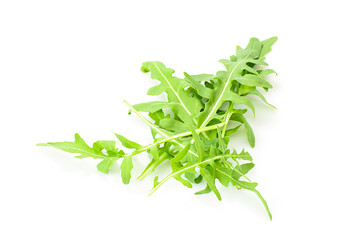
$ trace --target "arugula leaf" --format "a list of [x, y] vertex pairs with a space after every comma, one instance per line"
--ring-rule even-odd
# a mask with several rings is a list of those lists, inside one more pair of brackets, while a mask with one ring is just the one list
[[152, 102], [142, 103], [134, 105], [133, 107], [138, 111], [142, 112], [146, 112], [153, 113], [165, 108], [170, 107], [179, 106], [179, 104], [178, 103], [164, 102], [158, 101], [154, 101]]
[[129, 184], [131, 177], [131, 171], [133, 167], [132, 161], [132, 157], [130, 156], [126, 156], [123, 160], [123, 161], [120, 167], [121, 171], [121, 175], [123, 183], [125, 184]]
[[114, 157], [105, 157], [103, 161], [102, 161], [97, 165], [97, 169], [102, 172], [106, 174], [108, 174], [109, 168], [110, 170], [113, 166], [116, 160], [117, 162], [118, 158]]
[[100, 151], [103, 149], [97, 149], [96, 147], [92, 148], [87, 145], [85, 141], [81, 138], [79, 134], [75, 133], [75, 141], [73, 142], [57, 142], [41, 143], [36, 145], [39, 146], [49, 146], [54, 147], [66, 152], [78, 154], [80, 154], [74, 157], [78, 158], [82, 158], [91, 157], [96, 159], [100, 158], [104, 158], [106, 156]]
[[116, 137], [117, 137], [124, 147], [128, 148], [129, 149], [140, 149], [142, 146], [139, 144], [128, 139], [123, 136], [116, 133], [114, 133]]
[[[115, 133], [116, 138], [127, 152], [118, 148], [114, 140], [102, 140], [94, 142], [91, 148], [77, 133], [74, 142], [53, 142], [37, 145], [54, 147], [67, 152], [77, 154], [76, 158], [85, 158], [89, 157], [102, 160], [97, 164], [98, 171], [108, 174], [109, 170], [114, 167], [116, 161], [123, 159], [120, 167], [123, 184], [129, 184], [133, 167], [133, 157], [141, 153], [147, 152], [152, 158], [137, 179], [141, 180], [152, 174], [159, 165], [166, 161], [170, 163], [171, 173], [160, 181], [158, 176], [154, 176], [154, 185], [149, 194], [153, 193], [166, 182], [172, 178], [189, 188], [204, 181], [206, 185], [205, 189], [195, 192], [196, 195], [213, 192], [220, 201], [221, 197], [217, 184], [221, 184], [226, 187], [233, 186], [238, 189], [244, 189], [255, 193], [264, 205], [270, 219], [272, 218], [268, 205], [257, 189], [257, 183], [250, 180], [246, 175], [255, 166], [251, 155], [243, 149], [239, 154], [235, 149], [231, 150], [228, 145], [231, 137], [235, 137], [240, 127], [244, 126], [250, 147], [255, 147], [255, 138], [253, 130], [246, 118], [248, 108], [255, 115], [255, 108], [253, 101], [260, 100], [269, 106], [275, 108], [265, 98], [261, 92], [266, 92], [273, 87], [266, 77], [276, 71], [266, 68], [265, 56], [270, 52], [277, 38], [273, 37], [262, 41], [252, 37], [245, 48], [237, 46], [235, 55], [220, 60], [227, 70], [216, 71], [216, 74], [192, 74], [184, 73], [184, 78], [174, 77], [174, 70], [166, 67], [163, 63], [156, 61], [144, 62], [141, 69], [145, 73], [149, 72], [152, 79], [158, 80], [159, 84], [149, 88], [148, 95], [155, 96], [166, 93], [166, 99], [162, 101], [153, 101], [131, 105], [124, 100], [129, 109], [129, 114], [133, 113], [139, 118], [150, 128], [153, 142], [142, 145], [123, 136]], [[250, 100], [249, 95], [258, 96], [254, 100]]]
[[200, 111], [200, 107], [195, 98], [189, 96], [184, 89], [188, 84], [183, 80], [173, 76], [174, 70], [165, 67], [163, 63], [155, 61], [151, 62], [144, 62], [141, 69], [144, 72], [151, 72], [151, 78], [155, 79], [160, 81], [160, 84], [153, 87], [149, 89], [148, 94], [151, 95], [158, 95], [164, 92], [166, 92], [168, 96], [169, 102], [174, 103], [179, 103], [181, 107], [177, 108], [178, 111], [176, 111], [180, 118], [184, 121], [191, 119], [190, 115], [194, 112]]
[[272, 88], [272, 85], [264, 79], [262, 77], [252, 74], [247, 74], [238, 78], [235, 78], [235, 80], [239, 82], [239, 83], [247, 86], [260, 87], [268, 88]]

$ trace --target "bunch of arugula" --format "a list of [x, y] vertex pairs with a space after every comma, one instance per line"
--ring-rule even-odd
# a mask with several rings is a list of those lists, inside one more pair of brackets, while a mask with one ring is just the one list
[[[142, 180], [164, 162], [169, 160], [172, 172], [159, 182], [157, 175], [154, 179], [154, 186], [151, 190], [150, 195], [169, 179], [174, 178], [190, 189], [193, 184], [198, 184], [205, 180], [206, 188], [194, 194], [203, 194], [213, 192], [220, 201], [221, 197], [215, 183], [215, 178], [223, 185], [227, 187], [231, 184], [239, 189], [244, 189], [254, 192], [262, 202], [271, 220], [272, 217], [267, 204], [256, 188], [257, 183], [251, 181], [246, 175], [254, 166], [251, 155], [243, 149], [239, 152], [228, 149], [229, 137], [236, 132], [242, 125], [246, 130], [248, 142], [252, 148], [255, 144], [255, 138], [251, 127], [244, 116], [247, 111], [243, 106], [248, 108], [255, 114], [254, 106], [247, 95], [255, 95], [272, 107], [257, 88], [267, 90], [273, 86], [263, 77], [276, 72], [270, 69], [259, 69], [258, 65], [267, 66], [265, 62], [265, 55], [271, 51], [271, 47], [278, 38], [274, 37], [260, 42], [257, 38], [251, 38], [245, 50], [237, 45], [236, 54], [227, 59], [219, 60], [225, 65], [226, 70], [217, 72], [216, 75], [209, 74], [191, 75], [184, 73], [184, 79], [173, 76], [174, 70], [168, 68], [161, 62], [144, 62], [141, 69], [144, 73], [151, 72], [151, 78], [161, 82], [148, 90], [148, 95], [159, 95], [165, 92], [167, 96], [167, 101], [156, 101], [131, 105], [125, 101], [131, 112], [135, 113], [142, 121], [150, 127], [152, 136], [154, 140], [151, 144], [143, 146], [120, 135], [114, 134], [125, 148], [132, 149], [130, 154], [118, 149], [115, 141], [96, 141], [91, 147], [76, 133], [74, 142], [51, 142], [37, 145], [54, 147], [64, 151], [77, 154], [76, 158], [84, 158], [89, 157], [102, 160], [97, 166], [98, 170], [107, 174], [117, 160], [122, 159], [121, 167], [121, 176], [124, 184], [129, 184], [133, 167], [132, 156], [145, 152], [152, 154], [152, 159], [138, 179]], [[229, 122], [235, 122], [235, 127], [229, 128]], [[146, 112], [150, 119], [139, 113]]]

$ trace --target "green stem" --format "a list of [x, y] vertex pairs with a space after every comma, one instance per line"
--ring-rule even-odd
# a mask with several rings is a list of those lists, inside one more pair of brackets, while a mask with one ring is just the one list
[[[156, 131], [165, 138], [164, 138], [159, 141], [153, 143], [139, 150], [135, 150], [132, 154], [128, 154], [124, 156], [133, 156], [143, 152], [146, 151], [152, 147], [169, 141], [173, 141], [179, 138], [184, 137], [191, 135], [193, 135], [191, 131], [181, 133], [176, 135], [170, 136], [169, 136], [149, 121], [142, 115], [133, 108], [128, 102], [124, 101], [126, 104], [130, 109], [132, 111], [142, 120], [153, 129]], [[217, 127], [221, 127], [225, 124], [224, 123], [220, 123], [220, 124], [213, 125], [201, 128], [194, 130], [198, 133], [207, 132], [207, 131], [217, 129]], [[183, 145], [179, 143], [176, 140], [177, 144], [184, 146]]]
[[[231, 111], [233, 110], [234, 104], [233, 102], [229, 105], [228, 110], [226, 114], [225, 121], [225, 122], [224, 126], [222, 130], [222, 135], [223, 139], [225, 137], [226, 129], [228, 125], [231, 115]], [[235, 89], [236, 94], [239, 94], [240, 86], [240, 85], [241, 84], [237, 83], [236, 82]]]
[[[192, 135], [192, 132], [190, 131], [186, 132], [185, 132], [168, 137], [161, 139], [138, 150], [135, 150], [133, 153], [124, 155], [127, 156], [133, 156], [141, 153], [146, 151], [150, 149], [151, 147], [156, 146], [169, 141], [172, 141], [179, 138], [184, 137], [191, 135]], [[200, 133], [216, 129], [217, 127], [221, 127], [225, 124], [223, 123], [219, 123], [221, 124], [212, 125], [204, 128], [196, 129], [196, 133]]]
[[224, 96], [227, 89], [231, 84], [231, 80], [234, 73], [238, 66], [242, 63], [248, 58], [251, 53], [250, 51], [245, 57], [236, 64], [229, 74], [229, 75], [222, 90], [213, 107], [209, 114], [203, 122], [200, 127], [204, 127], [205, 126], [210, 122], [211, 118], [214, 114], [221, 106], [223, 99]]
[[155, 168], [164, 161], [166, 160], [166, 159], [169, 155], [165, 152], [160, 155], [159, 160], [158, 162], [154, 162], [154, 164], [150, 165], [139, 175], [137, 179], [139, 180], [143, 180], [147, 175], [154, 171]]
[[192, 169], [201, 165], [202, 164], [213, 161], [217, 159], [224, 158], [228, 158], [234, 156], [232, 155], [220, 155], [222, 156], [217, 156], [203, 161], [184, 168], [175, 172], [172, 173], [167, 176], [157, 185], [150, 191], [149, 196], [163, 184], [172, 177], [176, 176], [177, 175], [181, 174], [187, 171], [188, 170]]
[[[133, 112], [142, 120], [151, 128], [157, 132], [162, 136], [166, 138], [171, 137], [168, 135], [152, 123], [148, 120], [131, 106], [127, 101], [124, 101], [124, 102], [129, 108], [132, 112]], [[174, 139], [170, 141], [174, 142], [177, 145], [181, 147], [181, 148], [185, 148], [185, 146], [176, 140]], [[189, 154], [190, 153], [196, 157], [198, 157], [198, 155], [191, 150], [189, 150]]]
[[252, 181], [241, 172], [234, 167], [229, 163], [225, 161], [223, 162], [229, 167], [237, 172], [245, 178], [250, 182]]
[[227, 127], [231, 116], [230, 111], [233, 109], [234, 103], [231, 103], [226, 114], [225, 122], [222, 130], [222, 138], [226, 137], [225, 136], [226, 130]]

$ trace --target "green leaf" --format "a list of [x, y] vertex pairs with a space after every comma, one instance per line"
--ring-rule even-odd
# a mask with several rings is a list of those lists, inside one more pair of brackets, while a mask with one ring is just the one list
[[255, 145], [255, 138], [254, 133], [250, 125], [242, 114], [240, 114], [236, 113], [238, 114], [233, 114], [230, 119], [236, 121], [243, 123], [246, 130], [247, 136], [248, 141], [251, 147], [254, 147]]
[[237, 165], [235, 168], [235, 169], [232, 174], [234, 177], [234, 178], [238, 179], [242, 176], [246, 175], [255, 165], [256, 164], [250, 163], [245, 163], [247, 164]]
[[248, 122], [247, 122], [244, 117], [244, 125], [247, 132], [247, 138], [249, 143], [252, 148], [256, 147], [255, 146], [255, 137], [252, 129]]
[[170, 118], [164, 118], [160, 120], [159, 125], [162, 128], [169, 131], [178, 132], [184, 132], [188, 131], [188, 128], [186, 124], [180, 121]]
[[253, 104], [249, 98], [242, 96], [240, 96], [234, 93], [230, 92], [224, 96], [224, 100], [233, 102], [235, 104], [243, 104], [247, 106], [251, 109], [255, 116], [255, 108]]
[[168, 152], [167, 154], [168, 148], [166, 147], [159, 149], [156, 148], [158, 147], [152, 147], [150, 150], [151, 155], [152, 153], [153, 158], [152, 160], [147, 166], [144, 170], [139, 176], [138, 179], [140, 180], [144, 179], [147, 175], [153, 172], [156, 167], [166, 160], [169, 156]]
[[130, 156], [126, 156], [123, 160], [123, 161], [120, 167], [121, 171], [121, 175], [123, 183], [125, 184], [129, 184], [131, 177], [131, 171], [133, 167], [132, 161], [132, 157]]
[[109, 169], [111, 169], [116, 161], [119, 159], [115, 157], [105, 157], [103, 161], [102, 161], [97, 165], [97, 169], [102, 172], [106, 174], [108, 174]]
[[218, 199], [220, 201], [221, 201], [221, 197], [219, 192], [217, 188], [216, 189], [215, 180], [215, 171], [211, 172], [204, 168], [200, 168], [200, 172], [204, 179], [206, 180], [207, 184], [214, 193]]
[[255, 193], [259, 198], [263, 204], [267, 212], [270, 219], [271, 220], [272, 220], [272, 216], [268, 206], [265, 200], [261, 195], [255, 188], [257, 185], [257, 183], [251, 182], [252, 183], [248, 182], [240, 181], [232, 177], [232, 176], [225, 172], [217, 169], [217, 172], [221, 174], [223, 176], [228, 178], [231, 183], [235, 186], [240, 186], [238, 187], [243, 188], [251, 191]]
[[195, 195], [206, 194], [211, 192], [212, 191], [210, 187], [209, 186], [208, 184], [205, 189], [202, 190], [195, 193]]
[[204, 147], [206, 152], [208, 152], [212, 146], [213, 147], [219, 140], [216, 138], [212, 139], [203, 139]]
[[154, 79], [159, 80], [160, 84], [153, 87], [148, 91], [148, 95], [158, 95], [166, 91], [170, 103], [178, 103], [181, 107], [178, 108], [178, 114], [181, 119], [185, 121], [191, 119], [190, 115], [194, 112], [200, 111], [198, 105], [193, 103], [197, 100], [194, 98], [189, 96], [184, 89], [184, 88], [188, 86], [187, 82], [183, 80], [173, 76], [174, 70], [165, 67], [163, 63], [155, 61], [150, 62], [144, 62], [142, 68], [142, 72], [151, 72], [151, 78]]
[[[215, 176], [223, 186], [228, 187], [230, 182], [230, 180], [228, 176], [229, 174], [230, 176], [232, 175], [232, 171], [231, 169], [220, 166], [217, 163], [217, 167], [215, 171]], [[226, 173], [227, 175], [223, 174]], [[220, 170], [221, 168], [221, 172]]]
[[193, 173], [187, 172], [186, 171], [184, 175], [186, 179], [193, 183], [195, 183], [195, 174]]
[[203, 85], [197, 81], [191, 76], [185, 72], [184, 74], [185, 76], [185, 80], [197, 91], [199, 95], [205, 98], [210, 98], [212, 93], [211, 89], [208, 88]]
[[192, 79], [193, 79], [198, 82], [201, 82], [210, 81], [214, 79], [215, 75], [211, 74], [200, 74], [196, 75], [190, 75]]
[[258, 73], [260, 77], [263, 77], [273, 73], [276, 74], [278, 74], [272, 69], [265, 69], [263, 70], [258, 70]]
[[189, 125], [190, 128], [194, 139], [195, 141], [195, 145], [197, 152], [199, 160], [200, 161], [202, 161], [204, 159], [205, 155], [205, 148], [204, 144], [200, 138], [200, 137], [196, 132], [194, 128], [193, 128]]
[[[149, 117], [155, 121], [154, 123], [159, 126], [159, 122], [163, 119], [167, 117], [165, 116], [163, 111], [161, 110], [160, 110], [156, 112], [151, 112], [149, 113]], [[155, 139], [155, 137], [157, 133], [157, 131], [155, 131], [152, 127], [151, 129], [151, 133], [154, 139]]]
[[273, 37], [268, 39], [267, 39], [261, 42], [262, 46], [261, 53], [260, 52], [260, 57], [263, 57], [272, 50], [271, 49], [272, 45], [279, 39], [277, 37]]
[[[108, 156], [113, 157], [118, 155], [118, 149], [115, 147], [116, 143], [115, 141], [101, 140], [97, 142], [102, 148], [103, 149], [105, 149], [108, 155]], [[94, 147], [93, 148], [94, 150]]]
[[266, 99], [258, 90], [254, 89], [254, 90], [247, 92], [246, 95], [250, 94], [258, 96], [261, 100], [269, 106], [275, 109], [276, 109], [276, 107], [269, 103], [268, 103]]
[[157, 175], [154, 179], [154, 188], [159, 184], [158, 177]]
[[218, 136], [217, 136], [219, 140], [219, 149], [222, 153], [226, 153], [225, 152], [227, 148], [227, 145], [224, 140], [222, 136], [222, 134], [220, 129], [218, 126], [217, 131]]
[[[198, 120], [200, 127], [206, 126], [215, 116], [217, 111], [222, 105], [226, 100], [233, 101], [240, 101], [240, 98], [235, 97], [235, 93], [231, 91], [232, 83], [235, 80], [241, 77], [244, 71], [247, 71], [251, 73], [257, 74], [257, 71], [249, 66], [249, 64], [267, 65], [258, 58], [261, 48], [261, 44], [259, 40], [255, 38], [252, 38], [249, 43], [247, 47], [243, 49], [239, 47], [237, 49], [236, 55], [229, 60], [225, 58], [219, 61], [224, 64], [228, 71], [221, 71], [217, 72], [216, 77], [216, 81], [213, 86], [214, 86], [213, 93], [208, 102], [206, 103], [204, 111], [200, 113]], [[240, 103], [235, 104], [247, 104], [253, 111], [254, 109], [250, 101], [246, 101], [243, 97]]]
[[272, 88], [272, 85], [264, 79], [259, 76], [251, 74], [247, 74], [245, 75], [235, 79], [237, 81], [241, 84], [249, 86], [264, 87], [268, 88]]
[[133, 105], [133, 106], [137, 111], [142, 112], [146, 112], [153, 113], [165, 108], [170, 107], [178, 106], [180, 104], [175, 103], [158, 101], [154, 101], [152, 102], [142, 103]]
[[[171, 166], [174, 172], [175, 171], [176, 171], [182, 167], [182, 166], [180, 163], [181, 160], [186, 156], [189, 151], [190, 147], [190, 143], [188, 144], [187, 144], [185, 148], [184, 148], [176, 155], [174, 159], [173, 158], [171, 162]], [[192, 188], [192, 184], [188, 181], [180, 177], [182, 176], [178, 175], [175, 175], [174, 178], [175, 179], [182, 183], [185, 186], [189, 188]]]
[[238, 130], [242, 125], [243, 124], [239, 124], [239, 125], [231, 129], [227, 129], [225, 135], [225, 136], [229, 136], [237, 132]]
[[240, 154], [236, 154], [235, 152], [234, 156], [235, 155], [239, 158], [245, 160], [253, 161], [251, 160], [253, 160], [250, 154], [243, 149], [241, 153]]
[[75, 141], [73, 142], [53, 142], [37, 144], [37, 146], [48, 146], [56, 148], [66, 152], [78, 154], [80, 154], [75, 157], [77, 158], [84, 158], [89, 157], [97, 159], [107, 157], [102, 152], [96, 149], [94, 149], [88, 146], [85, 141], [81, 138], [79, 134], [75, 133]]
[[125, 147], [129, 149], [139, 149], [143, 147], [139, 144], [128, 139], [123, 136], [116, 133], [114, 133], [116, 137], [117, 137], [124, 147]]

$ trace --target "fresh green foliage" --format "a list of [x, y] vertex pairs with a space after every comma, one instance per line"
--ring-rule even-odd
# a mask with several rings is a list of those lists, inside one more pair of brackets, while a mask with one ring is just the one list
[[[129, 184], [131, 177], [131, 171], [133, 167], [133, 156], [147, 151], [153, 158], [138, 178], [140, 181], [150, 174], [161, 164], [166, 161], [170, 162], [171, 172], [163, 179], [159, 180], [158, 176], [154, 176], [154, 186], [150, 195], [168, 180], [174, 178], [187, 187], [192, 188], [193, 184], [205, 183], [206, 188], [194, 194], [204, 194], [213, 192], [220, 201], [222, 197], [217, 187], [219, 183], [227, 187], [231, 185], [239, 189], [249, 190], [257, 195], [263, 204], [271, 220], [272, 217], [267, 204], [256, 188], [258, 184], [251, 181], [246, 175], [254, 166], [251, 155], [243, 149], [239, 154], [235, 149], [229, 150], [228, 145], [231, 135], [237, 132], [239, 128], [244, 127], [246, 131], [248, 142], [251, 147], [255, 147], [255, 138], [254, 133], [245, 116], [249, 109], [255, 115], [255, 108], [249, 95], [254, 95], [258, 97], [266, 104], [272, 107], [266, 100], [261, 91], [268, 91], [272, 86], [264, 77], [275, 72], [270, 69], [265, 69], [265, 55], [271, 51], [271, 47], [278, 38], [274, 37], [263, 41], [251, 38], [246, 48], [236, 47], [236, 54], [227, 59], [220, 60], [226, 69], [213, 74], [207, 74], [191, 75], [184, 72], [184, 78], [174, 77], [174, 70], [168, 68], [161, 62], [144, 62], [141, 69], [144, 73], [150, 73], [151, 78], [160, 82], [149, 90], [147, 94], [155, 96], [166, 92], [167, 101], [155, 101], [137, 104], [132, 106], [125, 101], [131, 112], [138, 116], [142, 121], [150, 127], [154, 141], [148, 145], [141, 145], [118, 134], [114, 134], [124, 148], [128, 149], [128, 153], [118, 149], [115, 141], [96, 141], [91, 148], [77, 133], [74, 142], [53, 142], [37, 145], [54, 147], [67, 152], [78, 154], [76, 158], [84, 158], [89, 157], [102, 160], [97, 166], [98, 170], [107, 174], [118, 159], [123, 159], [120, 167], [123, 184]], [[147, 113], [148, 117], [144, 116], [141, 112]], [[169, 111], [163, 112], [164, 107]], [[229, 128], [230, 121], [233, 127]]]

